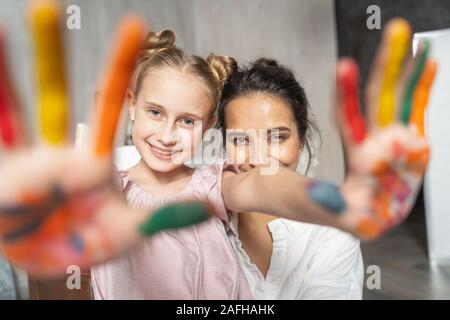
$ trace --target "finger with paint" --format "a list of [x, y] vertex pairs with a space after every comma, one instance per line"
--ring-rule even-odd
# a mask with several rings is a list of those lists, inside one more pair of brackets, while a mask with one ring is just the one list
[[399, 75], [406, 55], [409, 49], [411, 34], [411, 30], [409, 25], [404, 19], [396, 19], [390, 23], [386, 32], [387, 41], [386, 56], [383, 73], [381, 86], [378, 101], [378, 115], [377, 119], [379, 127], [385, 127], [393, 123], [395, 116], [396, 92]]
[[420, 135], [425, 136], [424, 120], [426, 108], [428, 103], [429, 93], [437, 71], [437, 63], [433, 60], [427, 61], [423, 72], [416, 88], [414, 96], [412, 112], [409, 120], [411, 124], [416, 127]]
[[8, 65], [6, 57], [6, 42], [4, 28], [0, 24], [0, 144], [8, 151], [19, 147], [25, 143], [25, 130], [23, 125], [20, 106], [15, 92], [12, 80], [9, 74]]
[[410, 118], [411, 112], [413, 105], [414, 94], [419, 83], [419, 79], [420, 79], [425, 67], [429, 52], [430, 48], [430, 42], [426, 39], [419, 43], [419, 48], [418, 52], [411, 76], [407, 82], [403, 96], [401, 107], [400, 120], [404, 125], [408, 125]]
[[337, 84], [340, 96], [340, 111], [339, 109], [340, 116], [343, 120], [343, 126], [345, 126], [344, 133], [346, 140], [356, 144], [362, 143], [366, 135], [366, 127], [364, 119], [361, 114], [358, 93], [359, 69], [357, 65], [352, 59], [345, 58], [340, 60], [337, 67]]
[[64, 51], [61, 32], [61, 13], [56, 2], [51, 0], [36, 0], [31, 3], [29, 10], [29, 21], [31, 32], [31, 36], [34, 46], [34, 59], [36, 75], [37, 103], [38, 107], [39, 127], [41, 137], [44, 143], [54, 145], [60, 145], [66, 142], [69, 120], [68, 100], [66, 78], [64, 62]]
[[138, 17], [128, 17], [120, 25], [115, 45], [113, 49], [111, 58], [107, 67], [103, 84], [97, 107], [94, 143], [95, 153], [99, 157], [111, 154], [114, 144], [115, 134], [127, 89], [133, 72], [135, 59], [142, 44], [145, 33], [145, 25]]
[[211, 204], [200, 202], [191, 202], [189, 203], [183, 203], [173, 204], [159, 209], [152, 214], [151, 217], [139, 225], [138, 229], [140, 234], [145, 237], [149, 237], [161, 231], [186, 227], [206, 221], [209, 218], [214, 215], [214, 209]]

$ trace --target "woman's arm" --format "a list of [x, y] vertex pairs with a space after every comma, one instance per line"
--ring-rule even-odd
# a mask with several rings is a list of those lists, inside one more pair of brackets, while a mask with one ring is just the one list
[[262, 175], [260, 166], [249, 171], [237, 174], [225, 172], [222, 184], [222, 193], [225, 204], [228, 209], [238, 212], [261, 212], [293, 220], [332, 226], [338, 226], [336, 217], [346, 210], [346, 202], [339, 188], [328, 183], [313, 180], [295, 173], [288, 169], [280, 167], [277, 173], [272, 175]]

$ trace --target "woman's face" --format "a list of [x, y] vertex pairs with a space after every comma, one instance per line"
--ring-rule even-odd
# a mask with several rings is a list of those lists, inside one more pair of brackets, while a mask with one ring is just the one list
[[188, 74], [168, 68], [162, 68], [148, 74], [143, 80], [140, 91], [137, 97], [130, 95], [129, 102], [130, 117], [134, 122], [132, 130], [133, 142], [147, 166], [154, 170], [161, 172], [168, 172], [179, 167], [194, 155], [196, 145], [201, 141], [203, 133], [211, 123], [212, 104], [210, 98], [199, 80]]
[[299, 161], [299, 157], [302, 150], [302, 143], [299, 139], [297, 125], [292, 111], [289, 105], [280, 98], [262, 94], [257, 94], [250, 96], [244, 96], [231, 100], [226, 107], [225, 112], [225, 129], [230, 130], [227, 134], [227, 147], [228, 156], [242, 166], [265, 164], [271, 158], [278, 161], [281, 166], [288, 168], [295, 171]]

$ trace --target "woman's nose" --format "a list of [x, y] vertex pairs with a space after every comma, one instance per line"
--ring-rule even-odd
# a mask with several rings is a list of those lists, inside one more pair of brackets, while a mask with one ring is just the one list
[[257, 144], [253, 145], [253, 148], [250, 148], [249, 163], [249, 164], [254, 165], [264, 165], [268, 163], [269, 155], [269, 149], [266, 141], [259, 141]]

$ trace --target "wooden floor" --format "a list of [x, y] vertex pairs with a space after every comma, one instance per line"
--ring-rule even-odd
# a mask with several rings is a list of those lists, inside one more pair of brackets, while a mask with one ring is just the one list
[[372, 265], [379, 265], [381, 273], [381, 289], [370, 290], [365, 286], [363, 298], [366, 299], [450, 299], [450, 266], [444, 267], [432, 267], [428, 261], [425, 217], [422, 197], [420, 197], [412, 213], [405, 223], [375, 242], [361, 244], [365, 267]]

